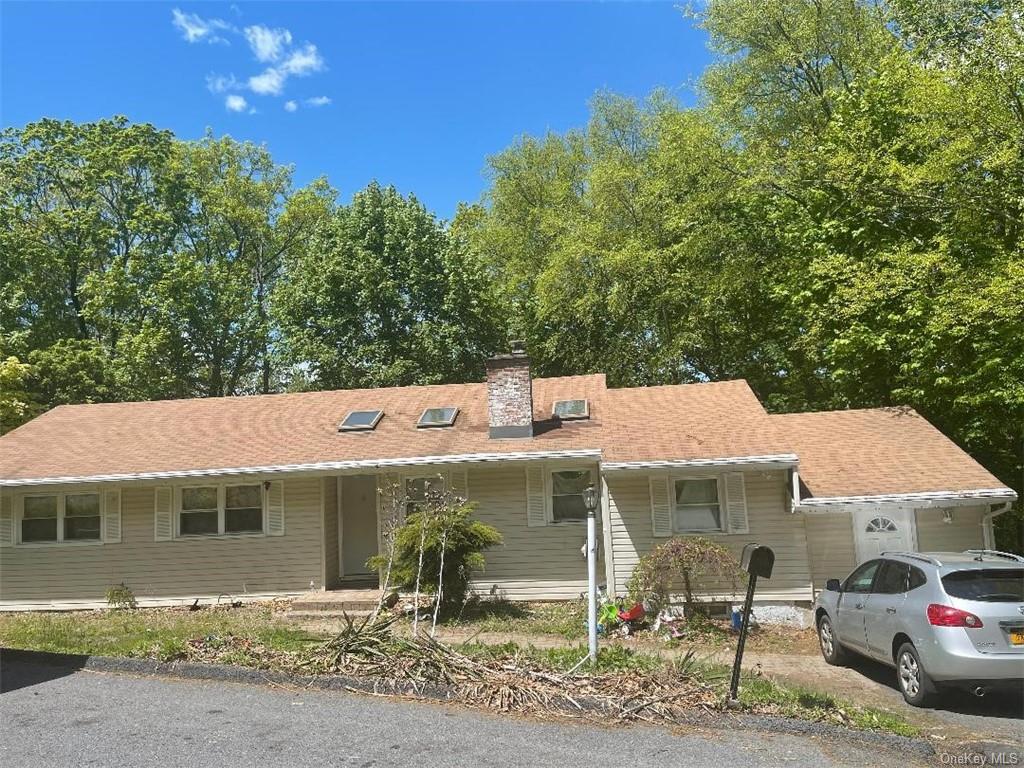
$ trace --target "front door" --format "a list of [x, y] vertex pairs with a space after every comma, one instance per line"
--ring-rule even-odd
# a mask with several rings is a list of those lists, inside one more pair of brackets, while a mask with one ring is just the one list
[[896, 508], [874, 507], [856, 510], [854, 514], [855, 538], [858, 562], [863, 562], [880, 556], [883, 552], [914, 551], [916, 542], [914, 527], [914, 510], [909, 508]]
[[341, 561], [343, 578], [362, 577], [372, 576], [376, 573], [367, 565], [367, 560], [378, 552], [377, 502], [377, 484], [376, 477], [371, 475], [343, 476], [341, 484]]

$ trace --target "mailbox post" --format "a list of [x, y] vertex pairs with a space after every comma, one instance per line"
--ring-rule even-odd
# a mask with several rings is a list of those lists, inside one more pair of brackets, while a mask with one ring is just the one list
[[753, 543], [745, 546], [742, 553], [741, 566], [749, 575], [747, 590], [743, 609], [741, 626], [738, 640], [729, 693], [729, 703], [736, 703], [737, 699], [742, 657], [749, 626], [753, 597], [758, 577], [770, 578], [775, 558], [773, 550], [766, 546]]

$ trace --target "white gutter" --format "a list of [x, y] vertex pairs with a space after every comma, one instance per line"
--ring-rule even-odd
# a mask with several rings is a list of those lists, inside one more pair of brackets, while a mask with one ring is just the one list
[[994, 518], [1008, 511], [1012, 505], [1012, 501], [1007, 501], [1001, 505], [992, 509], [982, 517], [981, 523], [983, 532], [984, 545], [985, 549], [995, 549], [993, 522]]
[[1000, 488], [966, 490], [958, 491], [940, 491], [851, 496], [813, 497], [801, 500], [799, 505], [801, 509], [820, 507], [862, 504], [895, 503], [918, 503], [925, 506], [947, 502], [987, 499], [1003, 499], [1010, 501], [1016, 500], [1016, 493], [1011, 489], [1004, 487]]
[[319, 462], [296, 464], [130, 473], [80, 476], [64, 476], [33, 478], [0, 479], [0, 487], [30, 486], [55, 484], [123, 482], [200, 477], [237, 474], [242, 475], [306, 472], [323, 472], [351, 470], [396, 468], [414, 466], [518, 461], [588, 459], [600, 461], [601, 449], [573, 450], [465, 454], [417, 457]]
[[679, 469], [709, 467], [736, 467], [749, 466], [761, 468], [778, 469], [794, 467], [798, 465], [798, 457], [794, 454], [777, 454], [775, 455], [747, 456], [701, 459], [659, 460], [624, 462], [606, 462], [602, 464], [602, 470], [609, 471], [651, 470], [668, 469]]

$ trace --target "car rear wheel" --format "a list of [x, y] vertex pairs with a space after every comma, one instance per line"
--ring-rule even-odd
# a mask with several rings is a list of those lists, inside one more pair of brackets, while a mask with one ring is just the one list
[[847, 654], [845, 650], [839, 643], [830, 620], [827, 615], [821, 618], [818, 625], [818, 635], [820, 647], [824, 660], [831, 665], [842, 665], [846, 660]]
[[926, 706], [934, 697], [935, 689], [926, 671], [914, 646], [909, 643], [904, 643], [899, 649], [896, 656], [897, 679], [900, 690], [907, 703], [917, 707]]

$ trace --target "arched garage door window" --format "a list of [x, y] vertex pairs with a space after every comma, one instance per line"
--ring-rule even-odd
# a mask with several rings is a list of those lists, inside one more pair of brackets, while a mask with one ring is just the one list
[[876, 517], [869, 521], [865, 529], [867, 533], [890, 532], [897, 532], [898, 528], [894, 521], [886, 517]]

